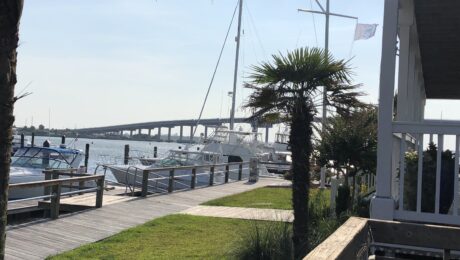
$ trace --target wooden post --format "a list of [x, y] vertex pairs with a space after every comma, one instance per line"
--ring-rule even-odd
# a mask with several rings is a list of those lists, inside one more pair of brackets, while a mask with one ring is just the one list
[[170, 170], [169, 174], [169, 178], [168, 191], [169, 193], [173, 192], [174, 188], [174, 169], [173, 169], [171, 170]]
[[254, 183], [258, 181], [258, 158], [256, 157], [252, 157], [250, 160], [250, 171], [249, 182]]
[[196, 168], [193, 168], [192, 170], [191, 185], [191, 189], [195, 189], [196, 181]]
[[157, 154], [158, 150], [157, 146], [155, 146], [154, 149], [153, 157], [156, 158], [157, 158]]
[[50, 215], [51, 219], [55, 219], [59, 218], [60, 203], [61, 189], [61, 184], [57, 184], [52, 186], [52, 191], [53, 197], [51, 198], [50, 209]]
[[[51, 172], [46, 170], [44, 171], [43, 172], [45, 176], [45, 180], [51, 180]], [[45, 186], [44, 189], [44, 195], [50, 195], [51, 190], [50, 187], [51, 186]], [[50, 200], [50, 198], [46, 198], [43, 200]]]
[[228, 183], [229, 177], [229, 167], [228, 163], [225, 167], [225, 183]]
[[66, 140], [66, 136], [64, 135], [62, 135], [61, 138], [61, 144], [65, 144]]
[[[149, 171], [147, 170], [143, 170], [142, 187], [141, 195], [142, 197], [146, 197], [148, 193], [148, 183]], [[134, 184], [135, 186], [135, 183]]]
[[451, 258], [451, 253], [449, 249], [444, 249], [443, 252], [443, 260], [450, 260]]
[[242, 179], [243, 164], [244, 163], [240, 163], [239, 165], [238, 174], [238, 180], [241, 181]]
[[31, 136], [31, 147], [34, 147], [35, 135], [34, 131]]
[[84, 165], [87, 171], [88, 167], [89, 154], [90, 146], [88, 142], [85, 146], [85, 152]]
[[214, 182], [214, 175], [215, 167], [213, 166], [211, 166], [210, 171], [210, 173], [209, 186], [213, 186]]
[[20, 142], [20, 147], [23, 148], [24, 146], [24, 135], [22, 132]]
[[124, 164], [127, 165], [129, 160], [129, 151], [130, 149], [128, 144], [126, 144], [124, 148]]
[[104, 184], [104, 180], [105, 176], [102, 176], [101, 178], [96, 181], [98, 189], [96, 195], [96, 203], [95, 207], [97, 208], [101, 208], [103, 204], [103, 200]]

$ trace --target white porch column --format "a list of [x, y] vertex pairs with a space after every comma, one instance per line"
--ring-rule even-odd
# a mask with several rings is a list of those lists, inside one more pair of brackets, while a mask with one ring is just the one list
[[393, 101], [395, 74], [396, 48], [398, 17], [399, 0], [385, 0], [384, 17], [382, 44], [382, 51], [379, 95], [378, 136], [376, 197], [371, 201], [371, 217], [378, 219], [393, 220], [394, 202], [391, 196], [392, 174], [392, 129], [393, 107]]

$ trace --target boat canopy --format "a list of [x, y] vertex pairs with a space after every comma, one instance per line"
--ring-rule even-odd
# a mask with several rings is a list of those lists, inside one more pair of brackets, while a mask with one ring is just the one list
[[57, 168], [55, 169], [64, 168], [72, 168], [72, 166], [77, 167], [73, 164], [79, 164], [82, 158], [82, 153], [80, 150], [63, 148], [57, 147], [24, 147], [17, 150], [13, 156], [11, 166], [15, 167], [38, 168]]

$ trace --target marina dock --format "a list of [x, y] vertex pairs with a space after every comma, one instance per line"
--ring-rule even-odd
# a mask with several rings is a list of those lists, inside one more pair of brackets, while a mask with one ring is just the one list
[[[206, 201], [254, 189], [283, 181], [282, 179], [261, 177], [257, 183], [249, 183], [245, 181], [239, 181], [221, 185], [217, 185], [208, 187], [159, 195], [151, 195], [144, 198], [112, 195], [109, 193], [104, 195], [103, 207], [88, 209], [78, 212], [61, 215], [58, 220], [42, 219], [27, 223], [7, 226], [6, 259], [41, 259], [70, 250], [85, 244], [101, 240], [124, 230], [147, 222], [153, 219], [167, 215], [177, 213], [196, 206]], [[61, 205], [71, 204], [78, 205], [94, 205], [95, 193], [61, 199]]]

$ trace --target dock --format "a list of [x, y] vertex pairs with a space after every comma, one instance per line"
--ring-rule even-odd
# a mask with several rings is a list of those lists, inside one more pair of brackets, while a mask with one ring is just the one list
[[[261, 178], [255, 183], [249, 183], [245, 181], [234, 182], [202, 188], [159, 195], [152, 195], [141, 198], [137, 197], [121, 196], [121, 198], [110, 198], [110, 194], [104, 195], [103, 207], [88, 209], [78, 212], [61, 215], [57, 220], [42, 219], [27, 223], [8, 226], [7, 230], [6, 251], [6, 259], [41, 259], [70, 250], [85, 244], [98, 241], [130, 228], [160, 217], [181, 212], [196, 206], [206, 201], [247, 191], [284, 181], [282, 179], [270, 178]], [[70, 199], [74, 203], [84, 205], [88, 203], [94, 204], [95, 194], [87, 194], [76, 197], [64, 198], [60, 202], [66, 205]]]

